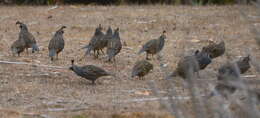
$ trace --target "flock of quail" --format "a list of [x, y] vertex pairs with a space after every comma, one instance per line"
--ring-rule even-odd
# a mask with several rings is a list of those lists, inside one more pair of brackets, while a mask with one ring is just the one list
[[[179, 76], [186, 80], [193, 77], [195, 73], [199, 78], [199, 71], [204, 69], [216, 58], [222, 56], [225, 52], [225, 44], [223, 40], [219, 43], [215, 43], [213, 42], [207, 46], [204, 47], [200, 50], [195, 51], [195, 53], [184, 57], [178, 62], [177, 67], [174, 72], [167, 77], [167, 79], [177, 76]], [[103, 30], [100, 24], [95, 30], [95, 32], [90, 41], [88, 45], [85, 46], [81, 49], [86, 49], [85, 56], [91, 54], [92, 50], [96, 59], [101, 53], [105, 54], [103, 50], [106, 48], [106, 52], [109, 62], [115, 62], [115, 56], [122, 50], [122, 45], [118, 28], [113, 31], [111, 27], [108, 27], [105, 35], [102, 31]], [[250, 62], [250, 56], [245, 56], [247, 57], [242, 57], [239, 61], [235, 62], [230, 62], [222, 66], [218, 71], [218, 79], [219, 83], [216, 85], [215, 89], [219, 91], [220, 94], [222, 90], [227, 90], [234, 94], [236, 87], [225, 83], [227, 80], [239, 78], [239, 74], [245, 73], [250, 67], [249, 60]], [[137, 76], [142, 79], [146, 75], [153, 69], [153, 64], [149, 62], [149, 55], [152, 56], [160, 52], [163, 48], [165, 43], [166, 35], [166, 31], [163, 31], [161, 35], [158, 39], [154, 39], [149, 41], [145, 43], [138, 53], [139, 54], [146, 52], [146, 59], [136, 62], [133, 68], [131, 77]], [[29, 31], [27, 27], [24, 23], [17, 21], [16, 24], [20, 26], [20, 31], [18, 40], [14, 41], [11, 47], [12, 55], [18, 54], [19, 57], [25, 48], [28, 54], [28, 48], [32, 48], [32, 53], [39, 50], [37, 43], [33, 35]], [[74, 64], [74, 60], [71, 60], [71, 66], [69, 69], [75, 72], [77, 75], [89, 80], [92, 81], [92, 84], [95, 84], [96, 79], [103, 76], [115, 76], [112, 74], [107, 72], [103, 69], [99, 67], [92, 65], [78, 66]], [[67, 26], [63, 26], [59, 29], [58, 29], [50, 41], [48, 46], [49, 52], [49, 56], [53, 62], [56, 55], [56, 60], [58, 59], [58, 55], [64, 48], [65, 42], [63, 36], [65, 27]]]

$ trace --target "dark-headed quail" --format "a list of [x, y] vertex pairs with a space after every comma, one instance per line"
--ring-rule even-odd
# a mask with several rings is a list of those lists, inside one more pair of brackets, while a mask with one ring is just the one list
[[149, 41], [144, 44], [142, 48], [139, 52], [138, 54], [140, 54], [144, 52], [146, 52], [146, 59], [149, 60], [148, 56], [150, 53], [153, 57], [153, 55], [158, 53], [159, 52], [163, 49], [166, 37], [165, 33], [167, 32], [165, 31], [164, 30], [162, 34], [158, 39], [154, 39]]
[[64, 30], [63, 29], [67, 27], [65, 26], [63, 26], [57, 31], [56, 32], [52, 39], [50, 40], [48, 48], [49, 50], [49, 56], [53, 62], [54, 56], [56, 56], [58, 60], [58, 55], [64, 48], [65, 44], [64, 37], [63, 39]]
[[221, 42], [217, 44], [215, 43], [214, 42], [209, 45], [202, 48], [202, 51], [208, 53], [212, 59], [220, 56], [224, 54], [225, 50], [225, 43], [226, 42], [222, 41]]
[[25, 44], [25, 48], [27, 51], [28, 53], [28, 48], [32, 48], [32, 53], [36, 52], [34, 51], [39, 51], [39, 49], [36, 41], [34, 36], [30, 33], [26, 25], [23, 23], [19, 21], [17, 21], [16, 24], [19, 24], [20, 29], [19, 38], [19, 39], [24, 40]]
[[111, 40], [108, 40], [107, 49], [108, 61], [111, 61], [113, 59], [114, 62], [115, 60], [115, 56], [121, 51], [122, 47], [122, 45], [119, 33], [119, 28], [117, 28], [114, 32], [114, 33]]
[[153, 65], [149, 62], [145, 60], [141, 60], [141, 61], [136, 62], [132, 70], [132, 77], [138, 76], [140, 78], [144, 77], [144, 76], [150, 72], [153, 68]]
[[108, 75], [114, 76], [112, 75], [101, 68], [99, 67], [97, 67], [93, 65], [78, 66], [74, 64], [74, 60], [71, 60], [72, 65], [69, 69], [76, 73], [77, 75], [93, 82], [91, 83], [94, 85], [96, 80], [101, 77], [104, 76], [110, 76]]
[[198, 49], [195, 53], [196, 58], [198, 62], [200, 69], [201, 70], [205, 69], [212, 61], [208, 53], [201, 51], [201, 53]]

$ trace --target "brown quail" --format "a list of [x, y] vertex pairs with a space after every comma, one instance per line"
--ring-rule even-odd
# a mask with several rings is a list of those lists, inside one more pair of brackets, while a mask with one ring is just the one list
[[64, 28], [66, 28], [66, 26], [63, 26], [57, 31], [56, 32], [52, 39], [50, 40], [48, 48], [49, 50], [49, 56], [53, 62], [54, 58], [55, 55], [58, 60], [58, 54], [64, 49], [65, 43], [63, 36], [64, 32]]
[[36, 52], [34, 51], [39, 51], [39, 49], [36, 41], [34, 36], [30, 33], [26, 25], [23, 23], [19, 21], [17, 21], [16, 24], [19, 24], [20, 29], [19, 38], [20, 40], [24, 40], [25, 44], [25, 48], [27, 51], [28, 53], [28, 48], [32, 48], [32, 53]]
[[97, 58], [98, 58], [99, 54], [99, 50], [103, 49], [102, 42], [103, 39], [105, 35], [104, 34], [102, 31], [102, 28], [100, 23], [99, 25], [96, 29], [94, 35], [91, 39], [88, 45], [82, 48], [87, 48], [85, 55], [91, 54], [90, 53], [93, 49], [94, 53], [94, 57]]
[[249, 62], [250, 60], [250, 56], [249, 55], [246, 57], [239, 58], [241, 59], [236, 62], [239, 69], [240, 69], [240, 73], [242, 74], [248, 71], [250, 68], [251, 67]]
[[132, 77], [138, 76], [138, 77], [142, 79], [145, 75], [146, 75], [153, 69], [153, 65], [149, 62], [145, 60], [141, 60], [141, 61], [136, 62], [132, 70]]
[[150, 53], [153, 57], [153, 55], [158, 53], [159, 52], [163, 49], [166, 37], [165, 33], [167, 32], [165, 31], [164, 30], [162, 34], [158, 39], [154, 39], [149, 41], [144, 44], [142, 48], [138, 53], [139, 54], [144, 53], [142, 52], [146, 52], [146, 59], [149, 60], [148, 56]]
[[199, 64], [195, 56], [193, 55], [191, 56], [187, 56], [183, 58], [178, 62], [176, 70], [165, 79], [168, 79], [172, 77], [179, 76], [183, 78], [184, 79], [191, 78], [194, 74], [195, 73], [197, 72], [197, 75], [199, 70], [200, 70]]
[[213, 42], [213, 43], [209, 45], [202, 48], [202, 51], [208, 53], [213, 60], [215, 58], [221, 56], [225, 53], [225, 43], [226, 42], [222, 41], [221, 42], [217, 44]]
[[19, 39], [14, 42], [13, 43], [11, 46], [11, 50], [13, 55], [18, 54], [19, 57], [20, 55], [20, 53], [24, 51], [25, 47], [25, 41], [21, 39]]

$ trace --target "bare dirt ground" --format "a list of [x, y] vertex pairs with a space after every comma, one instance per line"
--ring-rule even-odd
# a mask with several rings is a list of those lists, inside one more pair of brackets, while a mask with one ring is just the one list
[[[40, 117], [25, 114], [42, 114], [42, 117], [59, 118], [57, 117], [71, 118], [75, 115], [83, 113], [93, 117], [113, 117], [106, 114], [133, 112], [139, 112], [148, 113], [147, 117], [150, 117], [149, 113], [154, 114], [162, 114], [157, 116], [169, 118], [169, 115], [165, 115], [167, 110], [161, 107], [158, 101], [148, 101], [136, 102], [140, 100], [155, 97], [151, 92], [147, 83], [151, 80], [155, 81], [162, 95], [167, 95], [167, 91], [171, 88], [168, 81], [163, 79], [165, 75], [173, 70], [181, 56], [185, 55], [208, 44], [208, 40], [213, 40], [217, 42], [223, 39], [226, 43], [227, 53], [223, 56], [214, 60], [213, 63], [200, 73], [202, 79], [215, 80], [216, 78], [217, 69], [229, 59], [236, 59], [247, 54], [245, 49], [249, 49], [258, 61], [260, 58], [259, 49], [256, 45], [252, 35], [249, 31], [247, 22], [241, 16], [237, 9], [242, 8], [251, 16], [255, 15], [254, 8], [247, 6], [212, 6], [200, 7], [178, 6], [111, 6], [107, 7], [95, 6], [60, 6], [54, 9], [50, 7], [16, 6], [0, 6], [0, 61], [6, 61], [25, 62], [39, 65], [43, 65], [69, 67], [71, 59], [76, 59], [76, 64], [81, 65], [91, 64], [102, 67], [106, 70], [111, 72], [116, 73], [116, 78], [110, 77], [106, 77], [99, 79], [96, 86], [92, 86], [89, 81], [79, 77], [67, 69], [60, 69], [27, 65], [5, 64], [0, 64], [0, 117], [7, 118], [21, 118]], [[116, 57], [117, 61], [116, 65], [105, 62], [107, 56], [103, 55], [100, 59], [95, 60], [89, 55], [85, 60], [79, 61], [85, 52], [79, 48], [87, 44], [98, 24], [102, 24], [106, 28], [110, 26], [115, 29], [119, 26], [121, 39], [125, 44], [120, 54]], [[167, 39], [165, 47], [161, 54], [164, 60], [162, 63], [168, 66], [163, 71], [160, 67], [161, 62], [156, 59], [151, 61], [154, 65], [154, 70], [143, 80], [139, 80], [129, 77], [134, 63], [138, 60], [144, 59], [145, 55], [137, 55], [138, 51], [145, 42], [151, 39], [158, 38], [163, 30], [167, 30]], [[29, 29], [36, 38], [41, 52], [27, 55], [24, 51], [21, 57], [12, 57], [10, 50], [10, 44], [18, 38], [19, 28], [15, 24], [18, 20], [28, 24]], [[48, 56], [48, 43], [55, 31], [63, 25], [67, 26], [64, 36], [66, 42], [64, 51], [62, 52], [58, 61], [51, 62]], [[189, 101], [183, 100], [183, 108], [189, 112]], [[254, 68], [251, 68], [247, 75], [256, 75]], [[187, 96], [182, 91], [181, 87], [177, 86], [180, 91], [180, 96]], [[255, 21], [256, 25], [260, 21], [256, 19]]]

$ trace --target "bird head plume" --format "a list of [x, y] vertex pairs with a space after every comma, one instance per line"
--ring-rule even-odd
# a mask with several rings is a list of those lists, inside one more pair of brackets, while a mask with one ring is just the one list
[[63, 34], [64, 32], [63, 28], [64, 29], [68, 27], [64, 26], [62, 26], [57, 32], [56, 30], [56, 34]]
[[114, 36], [119, 36], [119, 28], [116, 28], [114, 32]]
[[16, 25], [19, 25], [20, 29], [24, 31], [28, 31], [28, 30], [27, 26], [23, 23], [19, 21], [18, 22], [17, 20]]
[[97, 28], [98, 29], [101, 31], [103, 30], [102, 25], [100, 23]]
[[252, 59], [250, 59], [250, 55], [249, 55], [246, 57], [242, 58], [242, 61], [244, 62], [248, 62]]
[[74, 63], [74, 59], [71, 60], [71, 64], [72, 66], [68, 69], [73, 70]]
[[111, 27], [109, 26], [107, 30], [106, 34], [112, 34], [112, 32], [113, 32]]
[[163, 30], [162, 35], [161, 34], [160, 39], [166, 39], [166, 32], [167, 31]]

